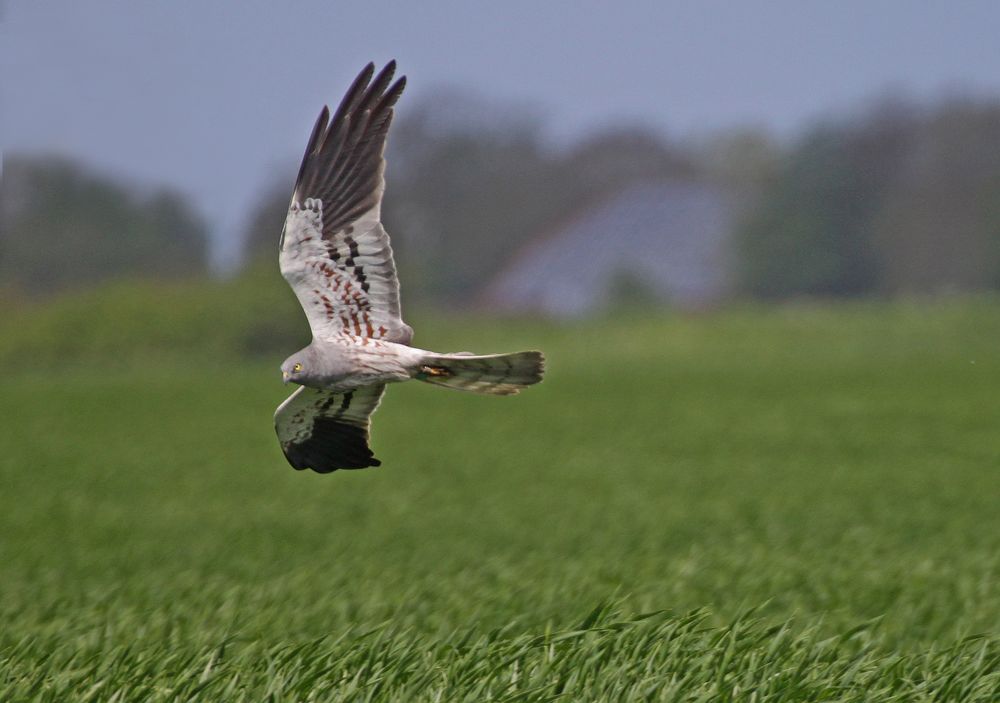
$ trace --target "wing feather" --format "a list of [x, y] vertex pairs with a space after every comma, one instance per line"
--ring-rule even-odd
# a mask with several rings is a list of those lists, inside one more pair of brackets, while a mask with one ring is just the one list
[[401, 318], [398, 280], [389, 238], [380, 221], [381, 202], [384, 190], [384, 148], [395, 105], [405, 86], [405, 76], [393, 82], [396, 62], [391, 62], [373, 78], [374, 64], [367, 65], [353, 82], [331, 119], [329, 109], [324, 106], [311, 134], [299, 172], [282, 236], [279, 257], [282, 274], [290, 283], [306, 314], [315, 338], [325, 338], [345, 334], [409, 344], [413, 331]]
[[299, 471], [308, 468], [319, 473], [328, 473], [341, 469], [356, 469], [380, 465], [369, 445], [370, 416], [377, 409], [386, 388], [383, 383], [344, 392], [331, 392], [301, 386], [277, 408], [275, 415], [275, 426], [281, 447], [291, 466]]

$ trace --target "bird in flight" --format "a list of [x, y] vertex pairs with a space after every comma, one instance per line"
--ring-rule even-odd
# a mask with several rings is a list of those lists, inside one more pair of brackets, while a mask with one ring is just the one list
[[541, 380], [544, 362], [542, 352], [532, 351], [493, 355], [441, 354], [410, 346], [413, 331], [401, 318], [398, 281], [389, 239], [380, 219], [385, 163], [382, 155], [395, 104], [405, 87], [405, 76], [393, 82], [394, 60], [376, 75], [374, 63], [365, 67], [351, 85], [333, 116], [324, 106], [312, 130], [297, 177], [279, 245], [280, 271], [292, 288], [305, 313], [313, 335], [312, 343], [285, 360], [281, 367], [283, 381], [300, 385], [275, 411], [275, 427], [284, 455], [296, 470], [308, 469], [321, 473], [380, 465], [369, 445], [370, 417], [379, 405], [387, 384], [415, 379], [439, 386], [484, 394], [511, 395]]

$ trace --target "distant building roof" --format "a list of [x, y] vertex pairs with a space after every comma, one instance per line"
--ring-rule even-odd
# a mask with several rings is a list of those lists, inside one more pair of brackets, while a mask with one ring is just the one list
[[563, 317], [582, 316], [606, 305], [622, 275], [639, 283], [659, 300], [683, 307], [697, 307], [722, 297], [730, 287], [729, 249], [733, 219], [732, 201], [720, 188], [690, 181], [634, 185], [618, 195], [582, 213], [566, 225], [528, 244], [487, 286], [483, 300], [488, 306], [511, 311], [529, 311]]

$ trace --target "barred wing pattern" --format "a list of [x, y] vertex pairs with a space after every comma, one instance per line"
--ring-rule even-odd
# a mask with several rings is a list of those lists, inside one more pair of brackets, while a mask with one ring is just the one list
[[373, 80], [374, 64], [369, 64], [355, 80], [331, 119], [326, 106], [321, 112], [310, 137], [298, 175], [281, 239], [279, 258], [281, 272], [292, 287], [305, 312], [315, 338], [324, 339], [345, 335], [409, 344], [413, 330], [401, 320], [398, 280], [389, 239], [379, 219], [384, 185], [384, 147], [395, 104], [405, 85], [405, 76], [392, 83], [396, 62], [390, 62]]
[[370, 417], [380, 403], [385, 387], [381, 383], [341, 393], [319, 390], [302, 386], [280, 405], [275, 414], [275, 426], [282, 449], [290, 464], [297, 470], [309, 468], [319, 473], [328, 473], [341, 469], [357, 469], [380, 465], [369, 446]]

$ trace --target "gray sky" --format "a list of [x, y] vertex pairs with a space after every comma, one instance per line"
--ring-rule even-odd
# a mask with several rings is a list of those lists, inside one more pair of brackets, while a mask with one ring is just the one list
[[239, 229], [256, 197], [281, 167], [298, 158], [320, 105], [335, 101], [364, 62], [397, 59], [410, 84], [399, 110], [416, 96], [444, 85], [470, 86], [489, 98], [537, 105], [554, 139], [565, 140], [620, 119], [645, 122], [675, 137], [749, 123], [787, 134], [826, 112], [843, 112], [886, 89], [924, 99], [952, 92], [1000, 95], [1000, 3], [901, 0], [741, 2], [602, 2], [324, 2], [93, 0], [7, 0], [0, 40], [2, 63], [0, 138], [4, 149], [53, 151], [68, 154], [141, 183], [170, 183], [189, 195], [227, 241]]

